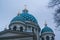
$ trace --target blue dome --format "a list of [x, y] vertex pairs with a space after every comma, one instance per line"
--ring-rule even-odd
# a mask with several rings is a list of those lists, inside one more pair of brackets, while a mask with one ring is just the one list
[[46, 32], [50, 33], [51, 32], [52, 34], [53, 30], [46, 25], [42, 30], [41, 33], [46, 33]]
[[26, 21], [30, 21], [36, 23], [37, 23], [37, 21], [34, 16], [28, 13], [28, 10], [23, 10], [23, 12], [15, 17], [13, 18], [11, 22], [17, 21], [21, 21], [25, 22]]
[[18, 15], [11, 20], [11, 22], [18, 21], [23, 21], [23, 18], [19, 15], [21, 14]]

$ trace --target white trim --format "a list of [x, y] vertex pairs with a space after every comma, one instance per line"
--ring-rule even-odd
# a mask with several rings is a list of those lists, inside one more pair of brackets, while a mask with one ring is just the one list
[[9, 24], [13, 23], [17, 23], [15, 22], [26, 24], [24, 22], [20, 21], [14, 21]]

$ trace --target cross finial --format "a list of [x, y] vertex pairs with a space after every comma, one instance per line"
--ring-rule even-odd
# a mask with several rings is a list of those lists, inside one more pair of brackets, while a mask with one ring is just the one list
[[27, 5], [23, 5], [25, 6], [25, 9], [27, 9]]
[[25, 7], [23, 11], [23, 13], [28, 13], [27, 6], [28, 5], [24, 5]]
[[47, 26], [47, 22], [45, 20], [45, 26]]
[[7, 27], [6, 29], [7, 25], [5, 25], [5, 29], [3, 30], [7, 30]]
[[20, 13], [20, 10], [18, 10], [18, 17]]

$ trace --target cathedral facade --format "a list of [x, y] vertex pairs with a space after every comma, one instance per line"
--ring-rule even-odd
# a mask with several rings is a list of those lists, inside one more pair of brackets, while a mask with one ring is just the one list
[[8, 27], [10, 28], [8, 29], [3, 30], [5, 31], [0, 32], [0, 40], [54, 40], [55, 39], [55, 35], [52, 29], [48, 27], [46, 23], [45, 22], [45, 26], [41, 31], [41, 29], [36, 19], [33, 15], [29, 14], [28, 10], [26, 9], [25, 9], [21, 12], [23, 13], [18, 13], [18, 15], [12, 19]]

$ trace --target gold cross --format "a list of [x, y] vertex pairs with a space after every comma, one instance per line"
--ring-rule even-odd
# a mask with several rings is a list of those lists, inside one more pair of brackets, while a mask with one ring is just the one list
[[18, 16], [20, 14], [20, 10], [18, 10]]
[[27, 9], [27, 5], [23, 5], [25, 6], [25, 9]]
[[47, 25], [47, 22], [45, 20], [45, 25]]

